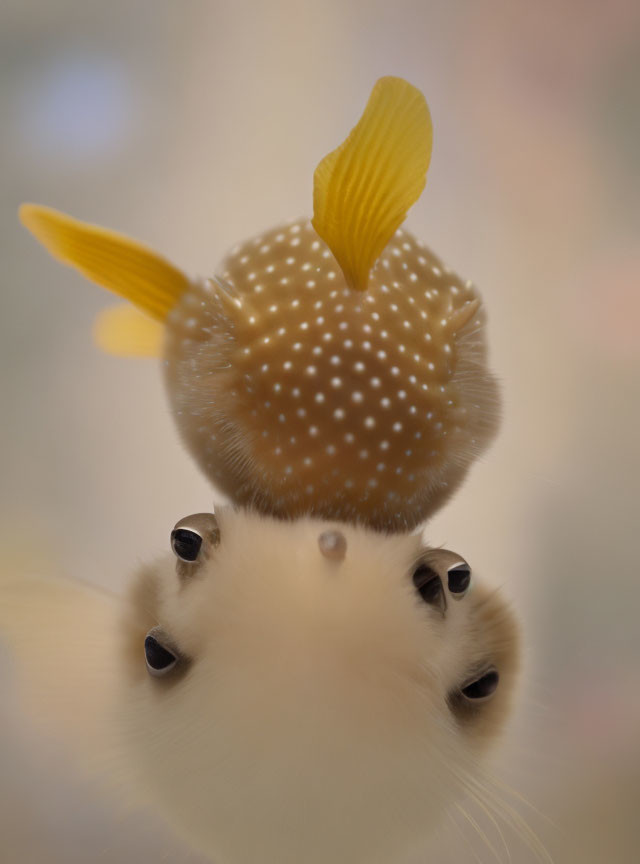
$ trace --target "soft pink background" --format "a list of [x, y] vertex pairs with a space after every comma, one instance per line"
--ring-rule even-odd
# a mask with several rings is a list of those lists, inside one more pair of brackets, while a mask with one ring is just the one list
[[[176, 518], [209, 506], [212, 494], [176, 441], [155, 364], [102, 357], [91, 347], [90, 324], [106, 297], [74, 274], [55, 265], [17, 224], [16, 209], [22, 199], [40, 201], [144, 239], [193, 273], [210, 273], [229, 246], [282, 219], [310, 212], [312, 169], [356, 121], [377, 76], [403, 75], [425, 91], [434, 117], [435, 143], [427, 190], [406, 223], [454, 268], [480, 286], [488, 307], [492, 361], [505, 386], [505, 422], [499, 439], [453, 502], [428, 526], [428, 537], [457, 549], [513, 597], [526, 627], [527, 663], [520, 714], [495, 770], [506, 786], [505, 799], [524, 818], [558, 864], [637, 861], [640, 784], [640, 581], [637, 562], [640, 411], [640, 170], [640, 7], [631, 0], [536, 2], [286, 0], [219, 2], [4, 0], [0, 22], [0, 159], [3, 187], [0, 203], [0, 364], [1, 448], [0, 553], [6, 566], [69, 574], [120, 590], [135, 562], [163, 548]], [[128, 814], [74, 777], [54, 749], [25, 729], [3, 678], [0, 704], [0, 860], [12, 864], [61, 864], [196, 860], [149, 814]], [[461, 822], [444, 830], [439, 862], [508, 861], [502, 841], [491, 822], [478, 816], [495, 852]], [[514, 863], [537, 860], [525, 841], [502, 825]]]

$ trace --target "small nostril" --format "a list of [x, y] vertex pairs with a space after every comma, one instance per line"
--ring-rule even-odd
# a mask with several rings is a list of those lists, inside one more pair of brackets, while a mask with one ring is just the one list
[[346, 539], [342, 533], [336, 530], [328, 530], [319, 535], [318, 542], [319, 548], [322, 555], [329, 559], [339, 561], [345, 559], [347, 547]]

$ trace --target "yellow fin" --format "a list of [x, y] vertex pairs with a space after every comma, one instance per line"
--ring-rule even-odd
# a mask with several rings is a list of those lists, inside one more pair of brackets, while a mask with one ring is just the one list
[[312, 223], [316, 231], [326, 242], [336, 258], [350, 287], [365, 290], [368, 284], [370, 270], [424, 188], [432, 148], [432, 128], [429, 109], [422, 93], [403, 79], [385, 76], [376, 82], [362, 117], [344, 142], [321, 161], [314, 174], [314, 215]]
[[98, 314], [94, 324], [93, 333], [95, 344], [106, 353], [119, 356], [157, 357], [161, 355], [164, 335], [164, 325], [129, 303], [124, 303], [106, 308]]
[[100, 227], [81, 222], [53, 209], [32, 204], [23, 204], [18, 211], [21, 221], [55, 258], [81, 272], [85, 277], [130, 301], [156, 319], [163, 321], [189, 284], [188, 277], [159, 255], [125, 236]]

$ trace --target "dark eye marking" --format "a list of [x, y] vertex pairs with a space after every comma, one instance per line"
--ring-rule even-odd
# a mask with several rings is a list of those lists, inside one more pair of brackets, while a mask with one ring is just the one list
[[161, 635], [159, 629], [155, 628], [147, 634], [144, 644], [145, 656], [148, 671], [154, 677], [162, 677], [172, 671], [176, 665], [178, 660], [177, 655], [172, 652], [160, 641]]
[[476, 702], [485, 700], [494, 694], [498, 686], [499, 680], [499, 673], [495, 667], [492, 667], [483, 673], [480, 677], [476, 678], [461, 688], [461, 692], [465, 699]]
[[422, 563], [417, 566], [412, 575], [412, 579], [413, 583], [424, 602], [440, 609], [444, 615], [446, 607], [446, 602], [441, 578], [438, 573], [426, 564]]
[[174, 554], [181, 560], [187, 562], [193, 562], [197, 560], [202, 544], [202, 538], [195, 530], [184, 528], [176, 528], [171, 535], [171, 544]]
[[499, 671], [493, 666], [486, 666], [480, 671], [476, 672], [474, 676], [466, 679], [465, 683], [448, 694], [447, 701], [450, 709], [460, 722], [466, 723], [473, 722], [474, 718], [478, 716], [484, 706], [496, 692], [499, 682]]
[[184, 584], [190, 581], [199, 571], [220, 544], [220, 531], [215, 513], [196, 513], [179, 520], [175, 525], [171, 533], [171, 547], [177, 559], [176, 564], [176, 573]]
[[471, 570], [468, 564], [461, 563], [450, 568], [447, 573], [448, 582], [448, 586], [450, 593], [459, 597], [465, 594], [469, 587], [471, 579]]

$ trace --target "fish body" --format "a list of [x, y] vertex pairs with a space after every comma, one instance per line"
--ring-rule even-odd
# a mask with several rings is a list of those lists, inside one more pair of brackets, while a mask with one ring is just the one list
[[408, 208], [423, 190], [431, 149], [431, 121], [423, 94], [399, 78], [384, 78], [376, 84], [361, 119], [342, 145], [322, 160], [314, 175], [314, 218], [274, 228], [235, 248], [214, 278], [194, 280], [155, 253], [122, 236], [35, 205], [23, 206], [22, 220], [56, 257], [134, 303], [143, 313], [127, 323], [120, 310], [108, 313], [99, 338], [108, 346], [135, 343], [157, 346], [164, 359], [167, 388], [175, 419], [187, 447], [207, 477], [235, 503], [287, 519], [303, 515], [361, 523], [385, 531], [406, 531], [420, 525], [453, 493], [497, 429], [499, 400], [495, 380], [487, 368], [483, 315], [477, 290], [445, 267], [437, 257], [400, 226]]
[[285, 517], [305, 514], [366, 524], [385, 530], [409, 530], [424, 521], [458, 486], [471, 462], [485, 447], [495, 428], [498, 397], [494, 379], [486, 370], [482, 332], [484, 318], [475, 289], [444, 267], [441, 261], [406, 231], [399, 229], [378, 260], [365, 292], [349, 288], [332, 252], [306, 219], [272, 229], [236, 248], [222, 265], [220, 278], [197, 282], [186, 290], [167, 318], [164, 352], [167, 387], [176, 423], [189, 450], [211, 482], [240, 504]]

